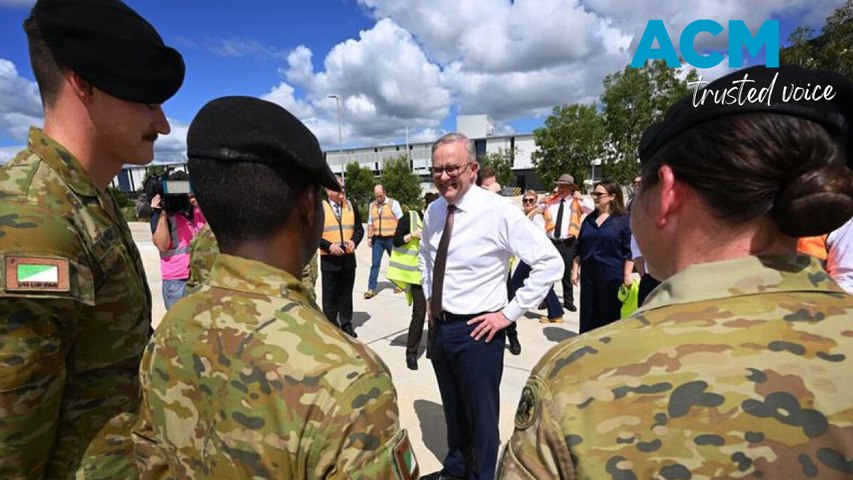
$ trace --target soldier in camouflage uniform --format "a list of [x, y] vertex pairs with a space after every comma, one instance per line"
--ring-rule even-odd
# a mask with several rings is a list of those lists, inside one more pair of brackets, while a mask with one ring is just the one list
[[211, 269], [215, 260], [219, 253], [219, 249], [214, 235], [208, 223], [193, 237], [190, 246], [190, 277], [187, 283], [187, 294], [193, 293], [199, 290], [209, 277]]
[[45, 109], [44, 129], [31, 128], [27, 148], [0, 169], [0, 421], [0, 477], [4, 479], [136, 479], [130, 433], [139, 405], [138, 365], [151, 331], [151, 298], [139, 253], [114, 198], [105, 190], [124, 163], [145, 164], [152, 160], [154, 138], [169, 131], [169, 125], [159, 105], [178, 91], [185, 71], [180, 54], [164, 45], [154, 28], [119, 1], [39, 0], [24, 25], [29, 41], [31, 59]]
[[[192, 240], [190, 248], [190, 278], [187, 283], [188, 293], [196, 292], [208, 278], [214, 262], [219, 252], [215, 237], [209, 225], [205, 225]], [[318, 275], [317, 252], [314, 256], [305, 266], [302, 273], [302, 283], [308, 298], [312, 303], [316, 303], [315, 287]]]
[[[143, 406], [134, 437], [142, 477], [191, 479], [236, 478], [320, 479], [324, 478], [417, 479], [418, 467], [405, 430], [400, 429], [395, 390], [387, 368], [376, 354], [329, 323], [296, 277], [316, 251], [324, 223], [320, 187], [339, 188], [312, 133], [294, 117], [276, 104], [250, 97], [226, 97], [209, 102], [194, 119], [188, 131], [189, 168], [197, 197], [221, 249], [204, 286], [168, 311], [142, 360]], [[242, 190], [220, 188], [236, 177], [253, 186], [250, 197]]]
[[564, 342], [547, 353], [533, 371], [520, 399], [513, 435], [505, 449], [500, 466], [501, 479], [596, 478], [628, 479], [771, 478], [850, 478], [853, 471], [853, 396], [850, 386], [853, 356], [853, 298], [844, 293], [813, 258], [796, 255], [796, 238], [832, 230], [853, 214], [853, 148], [844, 153], [853, 117], [853, 83], [838, 75], [789, 67], [775, 69], [756, 67], [718, 79], [705, 88], [730, 90], [747, 73], [757, 89], [768, 87], [778, 72], [778, 85], [832, 85], [837, 93], [834, 100], [784, 102], [775, 91], [769, 104], [693, 107], [690, 97], [672, 107], [663, 123], [648, 129], [639, 152], [643, 167], [642, 189], [632, 211], [632, 228], [654, 277], [666, 279], [633, 316]]

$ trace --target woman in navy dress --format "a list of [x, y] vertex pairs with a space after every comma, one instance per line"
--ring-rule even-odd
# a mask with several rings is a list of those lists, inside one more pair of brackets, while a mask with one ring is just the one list
[[620, 318], [621, 303], [618, 297], [618, 290], [622, 284], [631, 286], [633, 265], [630, 246], [630, 217], [626, 214], [621, 187], [617, 182], [610, 180], [603, 180], [595, 184], [593, 195], [596, 207], [582, 222], [573, 261], [572, 282], [576, 287], [580, 281], [580, 334], [608, 324]]

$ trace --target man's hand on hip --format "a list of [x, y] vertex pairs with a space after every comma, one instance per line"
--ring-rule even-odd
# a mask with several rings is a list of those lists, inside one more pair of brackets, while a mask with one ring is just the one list
[[501, 312], [495, 312], [486, 314], [473, 318], [466, 323], [469, 325], [480, 323], [471, 333], [471, 337], [478, 341], [486, 335], [486, 343], [491, 342], [497, 332], [509, 326], [512, 322]]

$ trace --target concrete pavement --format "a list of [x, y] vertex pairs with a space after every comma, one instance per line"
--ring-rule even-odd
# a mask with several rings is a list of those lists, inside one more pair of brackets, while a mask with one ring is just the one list
[[[430, 363], [423, 355], [426, 338], [424, 333], [418, 371], [407, 370], [405, 363], [405, 343], [411, 312], [403, 294], [395, 294], [391, 285], [385, 278], [388, 256], [383, 257], [378, 295], [370, 300], [363, 299], [369, 273], [371, 252], [364, 240], [356, 251], [358, 265], [354, 290], [354, 313], [353, 322], [360, 340], [371, 347], [386, 363], [391, 371], [398, 395], [401, 423], [408, 431], [423, 475], [440, 469], [442, 460], [446, 452], [445, 423], [436, 380]], [[513, 418], [521, 391], [532, 368], [543, 354], [557, 343], [575, 334], [578, 329], [578, 314], [565, 311], [564, 318], [568, 322], [558, 325], [543, 325], [538, 322], [538, 317], [545, 314], [545, 310], [529, 312], [519, 320], [519, 336], [522, 346], [521, 356], [513, 356], [507, 350], [501, 389], [501, 415], [500, 428], [502, 444], [508, 439], [513, 429]], [[153, 299], [153, 320], [155, 327], [164, 314], [158, 253], [151, 240], [150, 230], [147, 223], [136, 222], [130, 224], [134, 239], [141, 253]], [[321, 300], [321, 285], [317, 283], [318, 304]]]

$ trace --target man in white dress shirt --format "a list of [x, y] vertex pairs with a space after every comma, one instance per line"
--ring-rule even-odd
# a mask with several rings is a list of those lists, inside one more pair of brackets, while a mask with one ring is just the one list
[[[447, 425], [448, 452], [441, 471], [425, 477], [431, 479], [475, 478], [485, 480], [494, 478], [499, 442], [499, 387], [502, 373], [505, 338], [504, 329], [543, 299], [553, 283], [562, 277], [564, 267], [561, 257], [552, 243], [521, 211], [499, 196], [480, 188], [473, 188], [478, 170], [473, 143], [461, 133], [450, 133], [437, 140], [432, 147], [433, 180], [441, 196], [426, 210], [419, 257], [423, 285], [428, 307], [428, 317], [435, 331], [431, 358], [439, 386]], [[509, 260], [512, 254], [531, 266], [531, 274], [512, 301], [507, 302], [506, 276]]]
[[830, 276], [847, 292], [853, 294], [853, 217], [845, 224], [829, 234], [826, 241], [827, 255], [827, 260], [826, 269]]

